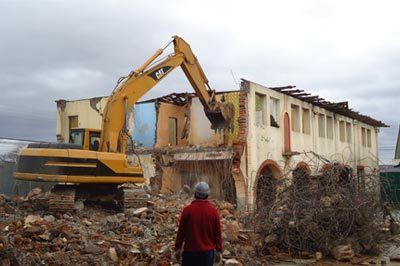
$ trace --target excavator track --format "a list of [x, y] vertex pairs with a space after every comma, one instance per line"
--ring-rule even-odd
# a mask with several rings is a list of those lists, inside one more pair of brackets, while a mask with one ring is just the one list
[[52, 188], [49, 201], [49, 210], [54, 211], [60, 211], [64, 212], [69, 211], [74, 211], [75, 209], [75, 200], [76, 188], [75, 186], [63, 185], [56, 185]]
[[141, 188], [133, 188], [130, 187], [126, 188], [122, 188], [123, 192], [123, 203], [124, 209], [146, 207], [147, 205], [147, 193]]

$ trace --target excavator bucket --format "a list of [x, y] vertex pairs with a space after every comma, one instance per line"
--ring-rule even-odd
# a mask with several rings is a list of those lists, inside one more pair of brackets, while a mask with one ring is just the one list
[[211, 123], [211, 128], [216, 131], [233, 131], [234, 104], [230, 103], [219, 103], [219, 105], [213, 110], [205, 110], [206, 115], [210, 121]]

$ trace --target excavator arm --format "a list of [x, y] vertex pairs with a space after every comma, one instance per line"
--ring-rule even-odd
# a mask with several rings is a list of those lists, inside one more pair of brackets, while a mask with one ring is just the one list
[[181, 38], [173, 35], [174, 53], [169, 55], [164, 59], [156, 63], [153, 62], [161, 55], [165, 48], [159, 50], [152, 56], [139, 68], [126, 77], [113, 92], [108, 101], [103, 116], [102, 134], [100, 146], [100, 151], [109, 152], [118, 152], [125, 153], [126, 142], [129, 136], [127, 131], [126, 120], [127, 114], [134, 104], [147, 92], [176, 68], [180, 66], [197, 94], [204, 107], [205, 112], [211, 123], [211, 127], [216, 130], [222, 130], [231, 129], [232, 125], [233, 109], [233, 105], [220, 102], [215, 99], [215, 91], [210, 89], [207, 79], [196, 57], [193, 53], [189, 45]]

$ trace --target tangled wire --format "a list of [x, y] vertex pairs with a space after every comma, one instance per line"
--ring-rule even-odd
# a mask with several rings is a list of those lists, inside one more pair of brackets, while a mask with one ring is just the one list
[[370, 251], [381, 235], [378, 230], [382, 219], [381, 206], [379, 200], [379, 177], [372, 175], [364, 175], [362, 179], [358, 176], [353, 175], [351, 168], [339, 163], [334, 163], [321, 169], [317, 175], [311, 175], [307, 169], [302, 167], [297, 168], [292, 171], [292, 182], [288, 183], [286, 178], [281, 179], [280, 183], [276, 179], [265, 185], [271, 191], [276, 191], [275, 197], [258, 201], [255, 217], [256, 228], [261, 238], [256, 245], [256, 250], [264, 254], [268, 254], [277, 249], [296, 256], [304, 252], [315, 252], [320, 251], [328, 256], [336, 245], [350, 244], [356, 253]]

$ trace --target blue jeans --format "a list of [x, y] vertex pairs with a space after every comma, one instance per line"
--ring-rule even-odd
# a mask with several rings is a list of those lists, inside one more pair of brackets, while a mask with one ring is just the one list
[[190, 252], [184, 251], [182, 257], [182, 266], [213, 266], [214, 264], [214, 251], [202, 252]]

